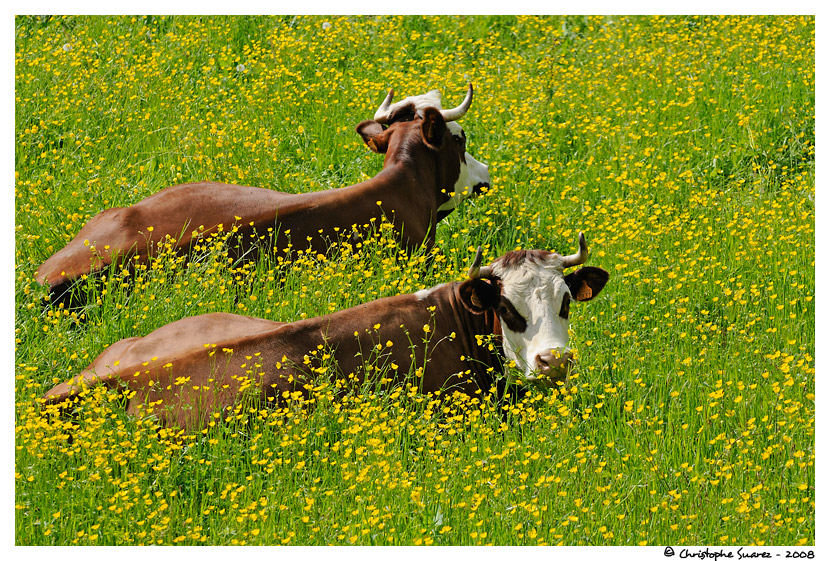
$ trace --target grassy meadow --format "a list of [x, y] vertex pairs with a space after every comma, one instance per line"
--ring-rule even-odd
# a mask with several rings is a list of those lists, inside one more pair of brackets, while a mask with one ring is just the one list
[[[815, 545], [815, 21], [807, 17], [280, 17], [16, 17], [15, 22], [15, 541], [18, 545], [263, 544], [317, 545]], [[281, 409], [244, 402], [197, 435], [157, 429], [154, 419], [129, 417], [116, 392], [88, 391], [72, 417], [44, 416], [36, 398], [81, 370], [109, 345], [190, 315], [223, 310], [285, 322], [463, 278], [478, 244], [489, 260], [517, 247], [575, 252], [578, 231], [585, 231], [593, 265], [610, 270], [611, 280], [597, 300], [571, 308], [572, 341], [580, 363], [569, 385], [549, 392], [531, 389], [520, 403], [501, 406], [490, 391], [475, 399], [433, 399], [403, 387], [385, 393], [358, 387], [340, 400], [336, 384], [320, 381], [308, 407], [297, 398]], [[268, 256], [244, 265], [229, 260], [221, 240], [211, 240], [189, 264], [168, 252], [138, 271], [130, 291], [121, 272], [112, 271], [82, 315], [43, 306], [48, 291], [34, 282], [36, 268], [104, 208], [132, 204], [168, 185], [205, 179], [298, 192], [348, 185], [377, 174], [383, 159], [366, 148], [353, 127], [371, 117], [391, 86], [399, 98], [439, 88], [446, 108], [460, 103], [469, 81], [476, 87], [472, 108], [462, 121], [470, 154], [489, 164], [493, 187], [438, 224], [435, 254], [400, 254], [384, 223], [356, 252], [337, 247], [326, 255], [301, 255], [290, 269]]]

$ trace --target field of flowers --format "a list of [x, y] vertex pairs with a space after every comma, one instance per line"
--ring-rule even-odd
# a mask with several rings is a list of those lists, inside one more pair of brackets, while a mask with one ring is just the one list
[[[815, 543], [815, 134], [815, 21], [806, 17], [435, 17], [18, 17], [15, 21], [15, 540], [18, 545], [214, 544], [659, 545], [811, 545]], [[571, 325], [580, 363], [570, 385], [502, 407], [493, 396], [439, 401], [401, 387], [392, 393], [350, 392], [341, 400], [332, 384], [320, 384], [307, 408], [296, 399], [282, 409], [243, 403], [200, 434], [178, 434], [126, 415], [116, 392], [90, 391], [72, 417], [43, 416], [37, 397], [82, 369], [110, 344], [189, 315], [223, 310], [286, 322], [462, 278], [478, 244], [490, 260], [513, 248], [538, 248], [573, 253], [578, 231], [585, 231], [594, 264], [612, 272], [610, 284], [594, 302], [572, 307]], [[366, 149], [353, 127], [373, 115], [390, 86], [402, 97], [440, 88], [447, 107], [460, 103], [469, 81], [475, 85], [474, 105], [462, 121], [471, 155], [490, 164], [492, 189], [464, 204], [437, 227], [436, 255], [400, 255], [385, 225], [357, 251], [302, 256], [290, 270], [264, 258], [242, 265], [229, 261], [220, 242], [206, 243], [198, 259], [186, 265], [170, 252], [138, 271], [130, 291], [120, 271], [109, 275], [80, 322], [70, 312], [43, 307], [46, 290], [33, 281], [37, 266], [74, 236], [87, 220], [105, 208], [132, 204], [168, 185], [206, 179], [297, 192], [347, 185], [376, 174], [383, 160]]]

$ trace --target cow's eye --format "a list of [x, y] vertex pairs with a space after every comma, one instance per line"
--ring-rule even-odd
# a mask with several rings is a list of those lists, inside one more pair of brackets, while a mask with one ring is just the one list
[[527, 322], [517, 311], [509, 300], [503, 298], [497, 305], [495, 309], [500, 318], [509, 329], [515, 332], [520, 333], [525, 331], [527, 326]]
[[568, 319], [569, 317], [569, 308], [570, 296], [567, 292], [563, 296], [563, 298], [559, 314], [561, 318]]

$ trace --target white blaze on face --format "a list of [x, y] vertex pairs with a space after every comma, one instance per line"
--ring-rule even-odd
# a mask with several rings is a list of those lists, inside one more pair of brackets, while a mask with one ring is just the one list
[[469, 153], [465, 153], [465, 165], [462, 165], [462, 172], [456, 185], [456, 192], [459, 188], [468, 187], [471, 192], [476, 187], [483, 185], [490, 186], [490, 179], [488, 167], [485, 163], [480, 162], [473, 158]]
[[[449, 211], [454, 209], [466, 198], [473, 196], [477, 187], [490, 185], [490, 178], [487, 164], [478, 161], [465, 151], [465, 161], [461, 163], [459, 177], [454, 186], [450, 199], [439, 207], [438, 211]], [[459, 141], [464, 138], [463, 128], [456, 122], [448, 122], [447, 126], [451, 134]]]
[[493, 263], [493, 271], [502, 281], [502, 296], [508, 300], [526, 323], [526, 329], [522, 332], [512, 330], [505, 322], [501, 322], [505, 355], [529, 376], [540, 369], [539, 356], [561, 355], [570, 354], [569, 341], [569, 319], [561, 317], [563, 298], [572, 296], [564, 279], [561, 257], [555, 254], [549, 254], [538, 261], [527, 258], [518, 265], [506, 267], [498, 260]]

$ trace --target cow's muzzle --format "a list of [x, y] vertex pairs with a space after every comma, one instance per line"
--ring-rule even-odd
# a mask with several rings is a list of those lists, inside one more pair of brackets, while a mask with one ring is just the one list
[[537, 355], [535, 359], [535, 365], [536, 369], [533, 375], [527, 377], [528, 379], [549, 386], [556, 386], [557, 382], [563, 382], [567, 380], [571, 371], [575, 365], [575, 359], [573, 354], [570, 349], [551, 349]]

